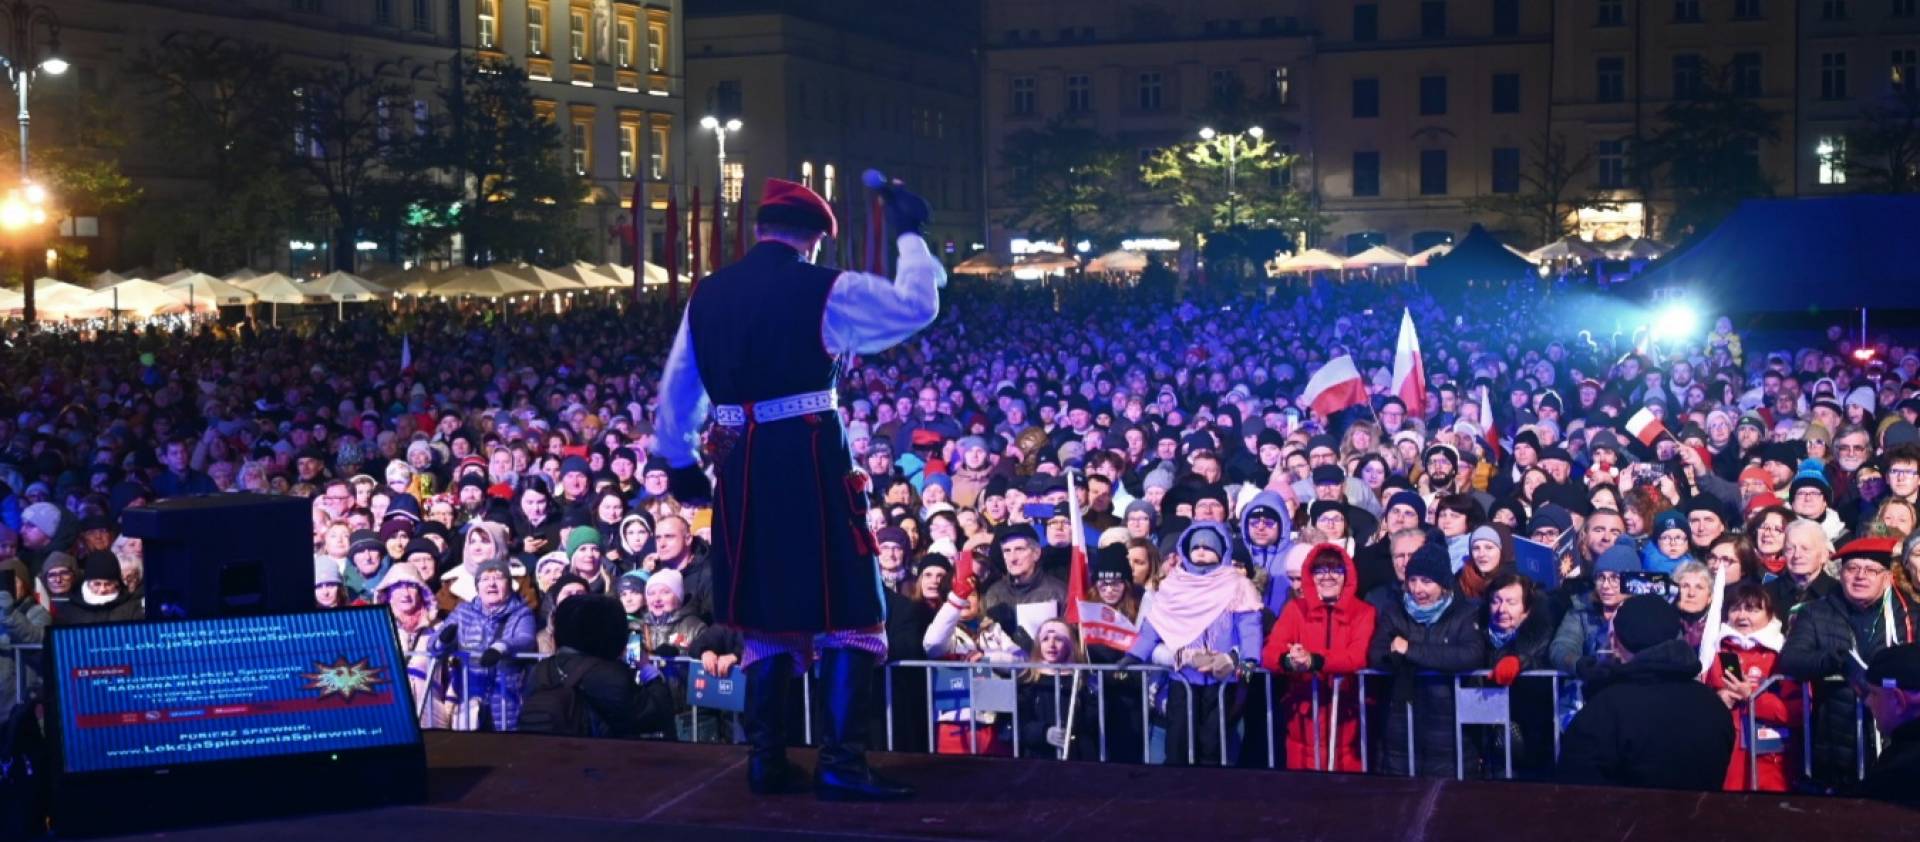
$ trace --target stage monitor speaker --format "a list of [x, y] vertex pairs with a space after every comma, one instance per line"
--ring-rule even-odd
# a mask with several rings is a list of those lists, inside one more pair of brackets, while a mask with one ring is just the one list
[[149, 619], [199, 619], [302, 612], [314, 609], [311, 503], [305, 498], [245, 493], [178, 497], [124, 511], [122, 518], [124, 533], [142, 539], [147, 613]]

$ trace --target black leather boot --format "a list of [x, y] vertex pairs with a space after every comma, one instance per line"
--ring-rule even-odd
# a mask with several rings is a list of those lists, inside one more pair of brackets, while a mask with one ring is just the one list
[[746, 669], [747, 691], [744, 722], [749, 744], [748, 781], [750, 790], [756, 795], [765, 795], [800, 792], [804, 789], [804, 775], [787, 760], [785, 723], [793, 678], [793, 655], [782, 655], [757, 661]]
[[866, 652], [849, 648], [828, 648], [819, 652], [825, 712], [818, 766], [814, 775], [815, 797], [825, 801], [889, 801], [910, 798], [915, 794], [912, 788], [880, 776], [870, 768], [865, 757], [865, 736], [868, 725], [867, 708], [872, 683], [880, 660]]

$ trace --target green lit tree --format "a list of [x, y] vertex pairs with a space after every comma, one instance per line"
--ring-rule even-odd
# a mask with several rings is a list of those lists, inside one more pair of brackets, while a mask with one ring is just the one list
[[1328, 219], [1318, 212], [1309, 193], [1294, 189], [1290, 175], [1299, 156], [1283, 153], [1269, 135], [1242, 132], [1195, 139], [1163, 149], [1142, 165], [1141, 176], [1148, 187], [1168, 207], [1175, 231], [1182, 237], [1192, 239], [1204, 235], [1221, 246], [1208, 249], [1210, 259], [1258, 263], [1271, 253], [1260, 244], [1271, 244], [1275, 239], [1255, 232], [1277, 232], [1287, 244], [1322, 232]]
[[1008, 137], [1000, 151], [1002, 170], [1010, 175], [1003, 188], [1019, 207], [1004, 218], [1004, 225], [1031, 238], [1063, 238], [1068, 245], [1084, 239], [1106, 241], [1125, 226], [1129, 202], [1124, 181], [1128, 174], [1127, 153], [1115, 141], [1090, 128], [1056, 120], [1043, 128], [1022, 130]]
[[1643, 181], [1664, 186], [1672, 194], [1676, 208], [1667, 228], [1673, 238], [1711, 227], [1733, 211], [1744, 199], [1771, 196], [1774, 184], [1761, 167], [1756, 151], [1765, 144], [1779, 141], [1780, 115], [1734, 89], [1725, 70], [1714, 75], [1697, 96], [1677, 100], [1662, 109], [1659, 129], [1638, 144], [1636, 159]]

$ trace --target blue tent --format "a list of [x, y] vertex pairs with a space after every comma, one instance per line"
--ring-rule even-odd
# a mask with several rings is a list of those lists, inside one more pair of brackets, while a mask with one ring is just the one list
[[1900, 195], [1793, 199], [1749, 200], [1709, 233], [1657, 263], [1634, 283], [1645, 288], [1678, 287], [1717, 309], [1748, 312], [1805, 311], [1811, 309], [1920, 309], [1920, 254], [1915, 246], [1920, 228], [1920, 196]]
[[1463, 238], [1444, 256], [1434, 259], [1429, 268], [1419, 271], [1417, 276], [1420, 283], [1430, 290], [1460, 291], [1475, 281], [1484, 285], [1492, 282], [1527, 280], [1535, 275], [1535, 266], [1500, 243], [1498, 239], [1476, 223]]

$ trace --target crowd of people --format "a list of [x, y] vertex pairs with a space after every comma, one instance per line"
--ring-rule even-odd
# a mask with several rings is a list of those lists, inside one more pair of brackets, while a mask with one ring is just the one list
[[[942, 692], [916, 672], [891, 670], [889, 735], [900, 749], [1434, 775], [1514, 773], [1530, 777], [1724, 789], [1847, 791], [1897, 729], [1859, 723], [1856, 707], [1885, 708], [1868, 667], [1901, 657], [1920, 620], [1920, 348], [1882, 342], [1865, 355], [1836, 329], [1808, 348], [1764, 348], [1724, 319], [1699, 337], [1598, 336], [1566, 327], [1554, 291], [1525, 284], [1446, 304], [1409, 287], [1325, 286], [1260, 295], [1189, 290], [1185, 299], [1091, 283], [1039, 289], [953, 289], [932, 329], [841, 372], [839, 399], [887, 602], [890, 660], [1027, 665], [979, 674], [1015, 677], [1012, 710]], [[724, 671], [742, 655], [738, 631], [711, 623], [710, 507], [675, 495], [667, 463], [652, 455], [657, 385], [678, 312], [655, 302], [512, 316], [427, 303], [283, 330], [203, 323], [189, 330], [12, 336], [0, 366], [0, 646], [39, 643], [47, 626], [142, 617], [142, 546], [119, 529], [124, 510], [177, 495], [250, 492], [311, 499], [315, 604], [388, 606], [425, 726], [732, 740], [728, 718], [685, 704], [688, 664]], [[1328, 418], [1298, 401], [1308, 377], [1338, 353], [1352, 354], [1374, 399]], [[1427, 407], [1391, 395], [1390, 370], [1403, 307], [1422, 331]], [[1511, 727], [1455, 727], [1458, 682], [1511, 689]], [[0, 658], [0, 704], [41, 681], [31, 658]], [[1668, 431], [1645, 442], [1626, 423], [1645, 409]]]

